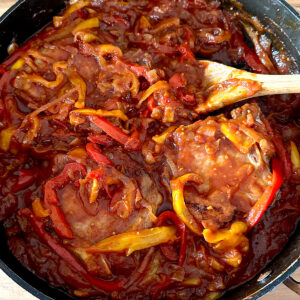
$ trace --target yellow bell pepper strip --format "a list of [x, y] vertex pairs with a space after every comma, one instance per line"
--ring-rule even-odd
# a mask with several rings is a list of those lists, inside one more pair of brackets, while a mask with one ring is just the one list
[[220, 130], [224, 136], [232, 142], [237, 148], [242, 153], [249, 153], [250, 149], [255, 142], [255, 141], [238, 129], [238, 126], [233, 123], [229, 122], [227, 123], [222, 123], [220, 127]]
[[210, 229], [204, 229], [203, 232], [203, 236], [204, 238], [208, 243], [215, 244], [214, 249], [217, 251], [222, 251], [235, 248], [239, 245], [244, 242], [244, 238], [246, 238], [243, 234], [247, 232], [248, 228], [247, 224], [245, 222], [237, 221], [231, 225], [230, 229], [222, 229], [215, 231], [214, 231]]
[[64, 61], [58, 61], [53, 64], [53, 72], [54, 72], [56, 76], [56, 80], [52, 81], [49, 81], [42, 77], [38, 75], [34, 74], [23, 73], [23, 77], [27, 79], [32, 82], [41, 84], [47, 88], [49, 88], [49, 89], [58, 87], [62, 82], [64, 78], [64, 76], [61, 70], [59, 69], [66, 69], [67, 67], [67, 63]]
[[97, 179], [93, 179], [93, 181], [91, 191], [89, 198], [89, 203], [93, 203], [95, 202], [97, 198], [99, 193], [100, 185]]
[[86, 150], [82, 147], [78, 147], [73, 149], [68, 152], [67, 153], [68, 158], [73, 161], [80, 163], [84, 165], [86, 165], [87, 154]]
[[50, 215], [50, 211], [49, 209], [45, 209], [42, 205], [41, 200], [40, 198], [36, 198], [32, 203], [32, 207], [34, 215], [39, 218], [45, 218], [49, 216]]
[[[118, 118], [124, 121], [128, 121], [128, 117], [120, 110], [107, 110], [97, 109], [99, 110], [91, 109], [76, 109], [78, 110], [74, 110], [70, 113], [71, 115], [75, 114], [88, 115], [86, 116], [96, 115], [102, 117], [113, 117]], [[70, 118], [71, 120], [71, 117]]]
[[170, 126], [169, 128], [159, 135], [156, 135], [152, 137], [152, 140], [156, 142], [158, 144], [163, 144], [168, 137], [175, 131], [176, 127], [177, 126]]
[[0, 149], [4, 151], [8, 151], [9, 149], [12, 137], [15, 132], [16, 128], [12, 127], [7, 127], [9, 128], [3, 129], [0, 133]]
[[60, 27], [63, 23], [63, 21], [73, 13], [89, 5], [91, 1], [87, 0], [81, 0], [79, 1], [78, 1], [68, 7], [62, 16], [57, 16], [53, 17], [53, 24], [55, 28]]
[[107, 238], [90, 247], [86, 248], [86, 252], [90, 253], [107, 252], [122, 252], [126, 251], [127, 257], [135, 251], [144, 249], [152, 247], [164, 243], [171, 243], [177, 240], [176, 231], [175, 227], [167, 226], [161, 226], [163, 227], [158, 227], [137, 231], [118, 234]]
[[78, 99], [74, 106], [77, 108], [82, 108], [85, 106], [86, 90], [86, 85], [85, 81], [81, 78], [75, 70], [69, 70], [71, 71], [67, 71], [67, 74], [68, 78], [72, 84], [78, 91]]
[[189, 181], [193, 181], [199, 184], [203, 183], [202, 182], [201, 178], [196, 174], [192, 173], [189, 173], [177, 178], [170, 181], [170, 184], [172, 192], [173, 204], [173, 208], [177, 215], [186, 225], [189, 229], [198, 235], [202, 235], [202, 231], [200, 227], [191, 214], [185, 204], [184, 199], [184, 195], [183, 191], [184, 189], [184, 185]]
[[[161, 213], [157, 219], [156, 224], [158, 226], [160, 226], [164, 224], [168, 220], [170, 220], [175, 224], [176, 228], [180, 235], [181, 242], [180, 243], [180, 252], [178, 265], [181, 266], [183, 265], [186, 255], [186, 227], [183, 221], [179, 219], [177, 215], [174, 212], [170, 211], [166, 211], [162, 213]], [[164, 255], [168, 258], [169, 249], [170, 248], [166, 247], [170, 245], [160, 245], [162, 251]], [[171, 260], [173, 260], [173, 257], [171, 257]]]
[[11, 70], [15, 70], [20, 69], [24, 66], [25, 62], [26, 61], [22, 58], [20, 58], [12, 65]]
[[283, 174], [280, 162], [277, 158], [273, 158], [272, 161], [272, 169], [273, 173], [272, 177], [272, 181], [271, 185], [268, 186], [260, 198], [251, 209], [247, 218], [247, 222], [250, 227], [253, 227], [261, 218], [264, 213], [268, 207], [272, 202], [276, 193], [280, 188], [284, 181]]
[[183, 281], [183, 285], [188, 286], [200, 286], [202, 282], [203, 281], [199, 278], [190, 278], [188, 279], [187, 279]]
[[95, 41], [98, 41], [99, 39], [99, 37], [92, 33], [88, 32], [79, 31], [77, 32], [76, 32], [74, 36], [74, 40], [75, 42], [79, 40], [87, 43]]
[[98, 18], [96, 17], [94, 17], [86, 20], [80, 23], [72, 30], [72, 34], [74, 35], [78, 32], [86, 29], [97, 28], [98, 28], [100, 23]]
[[141, 18], [139, 20], [139, 28], [142, 29], [146, 29], [151, 27], [151, 25], [147, 18], [145, 16], [141, 16]]
[[84, 267], [80, 264], [70, 252], [51, 235], [45, 230], [43, 221], [37, 219], [30, 209], [24, 208], [18, 212], [18, 214], [27, 218], [32, 225], [35, 231], [41, 239], [43, 241], [60, 257], [74, 270], [83, 276], [92, 286], [103, 290], [112, 292], [113, 291], [118, 291], [122, 289], [126, 282], [117, 280], [109, 281], [105, 281], [97, 278], [88, 273]]
[[296, 169], [300, 168], [300, 155], [296, 145], [293, 141], [290, 141], [291, 153], [291, 159], [293, 166], [294, 169]]

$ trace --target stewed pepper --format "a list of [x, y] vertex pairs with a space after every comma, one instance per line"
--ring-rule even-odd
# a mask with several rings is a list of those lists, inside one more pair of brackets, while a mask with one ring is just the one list
[[280, 188], [284, 181], [283, 176], [282, 170], [280, 162], [277, 158], [273, 158], [272, 163], [272, 171], [273, 169], [272, 181], [271, 185], [268, 186], [260, 198], [255, 204], [250, 211], [247, 219], [247, 223], [248, 223], [250, 227], [252, 227], [259, 221], [266, 210], [272, 202], [276, 193]]
[[[178, 265], [181, 266], [183, 265], [186, 255], [186, 227], [183, 221], [179, 219], [177, 215], [174, 212], [170, 211], [166, 211], [162, 213], [161, 213], [158, 218], [156, 222], [156, 226], [161, 226], [167, 222], [168, 220], [172, 221], [175, 225], [180, 235], [180, 252]], [[161, 244], [160, 247], [164, 255], [168, 257], [168, 253], [170, 253], [170, 246], [166, 244]], [[171, 252], [172, 253], [173, 248]]]
[[35, 231], [42, 240], [59, 256], [73, 269], [82, 275], [87, 281], [91, 283], [91, 285], [97, 288], [107, 291], [117, 291], [122, 289], [125, 283], [124, 281], [117, 280], [109, 281], [105, 281], [97, 278], [89, 274], [84, 268], [65, 247], [64, 247], [53, 237], [45, 230], [43, 222], [37, 219], [30, 209], [26, 208], [19, 211], [19, 215], [27, 217], [30, 221]]
[[73, 233], [60, 207], [58, 206], [59, 202], [58, 198], [56, 194], [56, 188], [62, 187], [71, 180], [76, 172], [83, 176], [87, 175], [86, 174], [86, 169], [82, 164], [78, 163], [68, 163], [64, 168], [60, 175], [51, 179], [47, 181], [44, 187], [44, 201], [46, 208], [50, 209], [51, 213], [50, 212], [50, 217], [53, 223], [54, 229], [58, 235], [65, 238], [69, 238], [69, 239], [73, 238]]

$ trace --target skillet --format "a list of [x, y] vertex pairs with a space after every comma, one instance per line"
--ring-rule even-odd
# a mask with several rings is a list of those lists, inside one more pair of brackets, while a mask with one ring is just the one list
[[[0, 61], [3, 61], [7, 55], [7, 47], [13, 39], [20, 45], [29, 38], [36, 32], [49, 23], [54, 15], [64, 8], [64, 0], [20, 0], [8, 11], [0, 18]], [[283, 42], [290, 57], [293, 57], [295, 61], [295, 70], [300, 68], [300, 17], [295, 10], [282, 0], [253, 0], [249, 1], [245, 0], [242, 2], [246, 11], [252, 15], [256, 15], [260, 20], [264, 24], [271, 28], [277, 38]], [[257, 276], [241, 286], [226, 293], [223, 299], [256, 299], [264, 295], [273, 289], [279, 284], [287, 279], [300, 265], [300, 228], [299, 225], [281, 253]], [[72, 299], [72, 297], [64, 293], [59, 289], [50, 287], [48, 283], [38, 278], [19, 263], [15, 257], [11, 254], [5, 241], [6, 241], [4, 229], [1, 226], [0, 231], [1, 246], [0, 249], [0, 266], [3, 271], [21, 286], [40, 299]]]

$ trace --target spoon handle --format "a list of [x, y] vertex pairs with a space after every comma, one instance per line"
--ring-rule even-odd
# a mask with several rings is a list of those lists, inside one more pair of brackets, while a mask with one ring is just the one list
[[238, 69], [218, 63], [209, 61], [202, 60], [198, 62], [202, 65], [203, 71], [203, 89], [206, 93], [206, 101], [203, 103], [199, 103], [195, 109], [196, 112], [205, 114], [214, 111], [223, 107], [249, 98], [268, 95], [283, 94], [300, 93], [300, 74], [292, 75], [273, 75], [257, 74]]
[[256, 77], [256, 81], [262, 83], [262, 89], [255, 96], [271, 95], [276, 94], [281, 94], [300, 93], [300, 75], [267, 75], [257, 74]]

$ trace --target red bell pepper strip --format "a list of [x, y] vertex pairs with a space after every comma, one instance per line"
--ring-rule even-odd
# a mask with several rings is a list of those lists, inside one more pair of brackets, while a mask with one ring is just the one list
[[130, 25], [129, 21], [128, 21], [125, 19], [117, 15], [114, 15], [113, 17], [117, 22], [118, 23], [122, 24], [127, 27], [130, 27]]
[[180, 99], [180, 100], [186, 104], [192, 105], [196, 104], [196, 100], [195, 95], [191, 93], [187, 93], [185, 94], [180, 90], [178, 91], [178, 95]]
[[74, 238], [74, 236], [69, 224], [68, 223], [60, 207], [56, 205], [51, 204], [46, 206], [51, 210], [50, 217], [53, 223], [53, 227], [57, 234], [61, 236], [62, 237], [70, 239]]
[[233, 35], [231, 40], [234, 48], [239, 48], [242, 50], [243, 56], [244, 61], [246, 62], [248, 66], [250, 66], [253, 71], [257, 73], [268, 74], [269, 72], [266, 67], [262, 64], [259, 58], [256, 53], [253, 52], [246, 44], [243, 40], [240, 34], [237, 33], [233, 34]]
[[69, 251], [65, 248], [53, 237], [45, 230], [43, 222], [37, 219], [30, 209], [26, 208], [19, 211], [19, 214], [27, 217], [30, 221], [35, 231], [42, 240], [59, 256], [72, 268], [83, 276], [87, 281], [91, 283], [91, 285], [100, 289], [111, 292], [114, 291], [118, 291], [122, 289], [126, 282], [117, 280], [111, 281], [106, 281], [96, 278], [88, 273], [84, 268], [74, 257]]
[[150, 83], [152, 83], [155, 78], [156, 80], [156, 78], [153, 74], [150, 69], [144, 66], [130, 62], [129, 62], [122, 58], [115, 56], [114, 58], [113, 56], [113, 61], [121, 63], [125, 65], [128, 70], [132, 72], [138, 77], [143, 77]]
[[155, 53], [162, 53], [167, 55], [167, 54], [171, 55], [173, 54], [177, 54], [178, 52], [178, 51], [177, 47], [174, 47], [162, 44], [158, 44], [158, 45], [152, 48], [148, 49], [151, 50]]
[[90, 116], [91, 122], [101, 129], [107, 134], [115, 140], [121, 144], [125, 146], [125, 148], [129, 149], [130, 150], [137, 150], [140, 146], [140, 141], [135, 137], [131, 137], [124, 133], [121, 129], [114, 125], [105, 118], [93, 115], [94, 116]]
[[155, 101], [153, 95], [152, 95], [148, 98], [147, 105], [147, 106], [150, 112], [152, 112], [156, 105], [155, 106]]
[[17, 192], [29, 186], [35, 181], [37, 173], [36, 170], [27, 170], [23, 169], [18, 171], [20, 172], [19, 173], [18, 178], [16, 184], [12, 187], [12, 191], [15, 192]]
[[262, 120], [266, 128], [267, 132], [271, 139], [272, 143], [273, 143], [279, 158], [282, 164], [285, 178], [289, 179], [292, 176], [293, 172], [293, 168], [291, 160], [287, 150], [287, 146], [286, 148], [283, 143], [282, 138], [271, 126], [268, 120], [267, 120], [263, 118]]
[[51, 211], [50, 217], [53, 223], [54, 230], [62, 237], [70, 239], [74, 237], [70, 226], [67, 222], [63, 213], [60, 207], [58, 206], [59, 202], [56, 192], [56, 188], [62, 187], [71, 180], [70, 176], [73, 177], [74, 173], [79, 172], [82, 176], [86, 176], [86, 171], [85, 167], [81, 164], [77, 163], [68, 163], [64, 168], [60, 175], [47, 181], [44, 187], [44, 199], [45, 207], [50, 209]]
[[113, 162], [104, 155], [101, 153], [101, 149], [96, 144], [92, 143], [88, 143], [86, 146], [86, 150], [90, 157], [100, 164], [101, 165], [114, 166]]
[[181, 54], [183, 59], [196, 61], [196, 59], [189, 46], [184, 44], [183, 44], [179, 46], [179, 51]]
[[[186, 227], [183, 221], [179, 219], [177, 215], [174, 212], [170, 211], [166, 211], [162, 213], [161, 213], [158, 218], [156, 222], [156, 226], [162, 226], [167, 220], [171, 220], [175, 225], [180, 235], [181, 240], [180, 243], [180, 252], [178, 265], [181, 266], [183, 265], [186, 255]], [[163, 251], [165, 250], [162, 250], [163, 254], [164, 253]]]
[[272, 178], [272, 184], [266, 188], [266, 189], [260, 198], [255, 204], [250, 211], [247, 219], [247, 223], [248, 223], [250, 227], [252, 227], [259, 221], [266, 210], [272, 202], [276, 193], [280, 188], [284, 181], [280, 162], [277, 158], [273, 158], [272, 163], [272, 169], [273, 173]]
[[176, 91], [176, 90], [185, 86], [185, 81], [182, 74], [180, 73], [176, 73], [172, 75], [169, 80], [169, 84], [172, 89]]
[[114, 142], [114, 141], [110, 136], [103, 134], [100, 134], [96, 135], [89, 135], [87, 138], [87, 140], [93, 143], [99, 144], [105, 146], [111, 146]]

